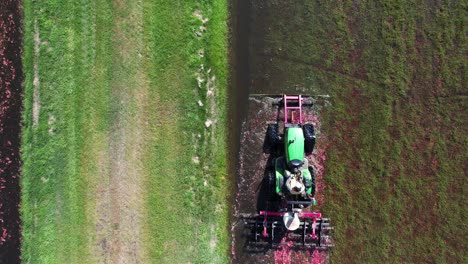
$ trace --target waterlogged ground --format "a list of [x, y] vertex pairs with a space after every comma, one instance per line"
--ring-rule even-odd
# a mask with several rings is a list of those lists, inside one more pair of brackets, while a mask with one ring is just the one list
[[[266, 250], [262, 252], [252, 252], [247, 245], [247, 236], [248, 230], [244, 226], [240, 216], [247, 214], [254, 214], [264, 209], [264, 200], [265, 194], [262, 182], [265, 176], [267, 163], [271, 161], [270, 154], [265, 153], [263, 149], [267, 124], [276, 122], [278, 118], [278, 106], [273, 104], [274, 100], [270, 97], [264, 96], [251, 96], [248, 101], [248, 116], [242, 124], [241, 132], [239, 162], [237, 184], [238, 191], [235, 197], [234, 214], [234, 219], [232, 227], [232, 254], [234, 263], [326, 263], [328, 259], [327, 253], [315, 251], [296, 251], [287, 246], [283, 246], [278, 250]], [[317, 104], [311, 107], [305, 107], [303, 111], [305, 122], [315, 125], [317, 137], [317, 147], [311, 155], [307, 157], [314, 168], [316, 173], [317, 195], [318, 206], [311, 208], [318, 212], [327, 199], [323, 194], [324, 186], [323, 175], [326, 158], [325, 151], [327, 145], [325, 136], [320, 133], [320, 120], [317, 110], [321, 107]], [[288, 240], [283, 241], [286, 245]]]
[[22, 94], [21, 83], [22, 78], [21, 55], [21, 44], [20, 10], [18, 1], [13, 1], [5, 0], [0, 3], [0, 263], [19, 263], [20, 259], [20, 242], [19, 195], [20, 155], [19, 151], [20, 135], [20, 115]]

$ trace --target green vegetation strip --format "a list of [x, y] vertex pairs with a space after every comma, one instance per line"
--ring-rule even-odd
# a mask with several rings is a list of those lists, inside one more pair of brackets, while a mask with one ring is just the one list
[[[226, 176], [226, 138], [227, 36], [227, 7], [225, 1], [203, 1], [199, 3], [166, 1], [88, 1], [70, 2], [69, 1], [24, 2], [25, 46], [24, 51], [25, 91], [23, 140], [22, 197], [21, 211], [23, 224], [22, 258], [25, 263], [80, 263], [99, 262], [120, 255], [110, 244], [126, 243], [116, 238], [127, 229], [137, 228], [140, 239], [137, 260], [154, 263], [216, 263], [228, 261], [227, 209], [225, 202], [229, 188]], [[138, 172], [121, 173], [123, 181], [134, 185], [129, 176], [138, 175], [138, 199], [133, 199], [136, 204], [113, 204], [109, 197], [119, 197], [111, 187], [126, 188], [112, 181], [120, 180], [111, 174], [116, 161], [133, 162], [128, 167]], [[108, 227], [101, 228], [100, 218], [109, 218], [100, 209], [107, 206], [121, 211], [137, 212], [138, 226], [121, 226], [112, 223], [108, 232], [104, 232]], [[123, 157], [112, 151], [120, 149], [118, 144], [123, 144]], [[99, 189], [107, 184], [109, 189]]]
[[[149, 108], [152, 113], [148, 122], [154, 136], [148, 143], [150, 147], [146, 155], [152, 177], [148, 179], [147, 202], [149, 208], [147, 241], [150, 246], [150, 257], [160, 263], [172, 262], [179, 263], [190, 260], [197, 263], [226, 262], [228, 249], [226, 196], [227, 192], [225, 141], [227, 69], [227, 48], [226, 35], [227, 7], [225, 1], [203, 1], [199, 4], [182, 1], [166, 1], [154, 2], [148, 1], [144, 6], [146, 50], [149, 56], [148, 65], [151, 87], [151, 97]], [[208, 129], [204, 126], [208, 120], [214, 122]]]

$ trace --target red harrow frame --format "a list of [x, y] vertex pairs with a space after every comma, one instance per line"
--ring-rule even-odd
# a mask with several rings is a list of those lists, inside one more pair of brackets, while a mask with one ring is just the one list
[[[300, 95], [283, 95], [283, 100], [282, 98], [284, 110], [284, 119], [285, 124], [290, 123], [302, 124], [303, 122], [303, 117], [302, 112], [303, 102], [304, 98]], [[299, 120], [295, 120], [295, 115], [296, 111], [299, 111]], [[290, 120], [290, 122], [287, 121]]]
[[[294, 231], [288, 231], [284, 226], [282, 218], [288, 213], [286, 212], [271, 212], [261, 211], [259, 215], [255, 217], [247, 217], [243, 219], [246, 226], [251, 232], [251, 246], [262, 247], [268, 247], [274, 249], [286, 244], [292, 248], [299, 249], [311, 249], [326, 250], [329, 248], [334, 246], [331, 240], [330, 231], [332, 229], [329, 218], [322, 218], [321, 213], [311, 212], [298, 213], [301, 220], [300, 227]], [[287, 241], [282, 240], [287, 236]]]

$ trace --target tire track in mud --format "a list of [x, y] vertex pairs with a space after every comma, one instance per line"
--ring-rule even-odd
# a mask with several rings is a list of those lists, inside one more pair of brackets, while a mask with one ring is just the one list
[[141, 1], [115, 1], [113, 5], [116, 13], [113, 32], [113, 60], [111, 90], [112, 107], [111, 112], [111, 130], [107, 139], [107, 150], [98, 154], [102, 164], [101, 172], [106, 178], [97, 185], [96, 224], [96, 240], [94, 244], [94, 251], [99, 262], [108, 263], [140, 263], [144, 261], [146, 254], [142, 245], [142, 238], [141, 231], [143, 223], [143, 182], [145, 175], [141, 157], [144, 147], [147, 98], [149, 88], [146, 73], [141, 70], [139, 66], [144, 63], [141, 54], [143, 50], [143, 36], [143, 9]]

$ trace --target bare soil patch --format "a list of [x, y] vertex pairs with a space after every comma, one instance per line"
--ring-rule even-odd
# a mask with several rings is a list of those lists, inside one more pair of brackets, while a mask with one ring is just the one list
[[33, 106], [32, 110], [33, 126], [36, 127], [39, 121], [40, 105], [40, 95], [39, 93], [40, 85], [38, 59], [39, 59], [40, 45], [41, 44], [38, 25], [37, 24], [37, 19], [35, 19], [34, 22], [34, 49], [33, 72], [34, 70], [33, 85], [34, 88], [33, 93]]

